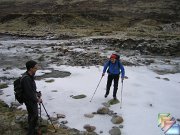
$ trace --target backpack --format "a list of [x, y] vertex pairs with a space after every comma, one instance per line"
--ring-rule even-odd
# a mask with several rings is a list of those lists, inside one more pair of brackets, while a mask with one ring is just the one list
[[14, 81], [14, 89], [15, 99], [21, 104], [23, 104], [24, 100], [23, 95], [23, 89], [21, 85], [21, 82], [23, 78], [27, 76], [28, 75], [24, 75], [20, 77]]

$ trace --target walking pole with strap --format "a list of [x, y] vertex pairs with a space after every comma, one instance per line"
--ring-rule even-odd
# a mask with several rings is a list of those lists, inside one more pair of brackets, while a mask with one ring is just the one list
[[96, 88], [90, 101], [91, 102], [97, 90], [97, 88], [98, 88], [101, 81], [103, 77], [104, 76], [102, 76]]
[[55, 131], [53, 132], [56, 132], [56, 129], [52, 122], [52, 121], [48, 113], [47, 112], [47, 111], [43, 103], [41, 102], [42, 105], [46, 113], [49, 120], [50, 120], [51, 124], [53, 127]]
[[120, 110], [122, 107], [122, 98], [123, 86], [123, 80], [120, 82], [122, 82], [121, 91], [121, 99], [120, 106]]

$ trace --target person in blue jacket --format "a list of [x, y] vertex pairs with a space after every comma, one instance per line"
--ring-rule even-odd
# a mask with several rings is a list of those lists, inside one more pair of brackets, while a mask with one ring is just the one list
[[104, 68], [103, 71], [102, 76], [104, 76], [107, 69], [107, 71], [108, 75], [106, 88], [105, 99], [109, 94], [110, 89], [113, 79], [114, 81], [114, 86], [113, 97], [115, 101], [117, 98], [116, 96], [118, 88], [119, 77], [121, 73], [121, 81], [123, 82], [125, 74], [125, 70], [124, 67], [120, 61], [117, 55], [116, 54], [112, 54], [110, 57], [110, 60], [108, 61], [104, 64]]

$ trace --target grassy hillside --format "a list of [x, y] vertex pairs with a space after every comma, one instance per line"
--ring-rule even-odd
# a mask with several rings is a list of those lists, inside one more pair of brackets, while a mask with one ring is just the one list
[[164, 38], [168, 37], [172, 38], [179, 39], [180, 19], [180, 0], [150, 0], [152, 1], [144, 0], [56, 0], [52, 1], [46, 0], [0, 0], [0, 32], [5, 34], [5, 32], [18, 34], [23, 35], [34, 35], [38, 36], [51, 35], [59, 35], [80, 36], [103, 35], [118, 35], [127, 34], [127, 36], [148, 37], [160, 37]]

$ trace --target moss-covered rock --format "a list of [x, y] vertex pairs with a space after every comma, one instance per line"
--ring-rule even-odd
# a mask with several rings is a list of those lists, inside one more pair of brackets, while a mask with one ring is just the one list
[[86, 97], [86, 95], [82, 94], [80, 95], [72, 96], [73, 99], [81, 99]]
[[118, 99], [114, 100], [115, 99], [112, 99], [108, 101], [108, 104], [112, 105], [117, 104], [120, 102]]
[[56, 80], [52, 79], [48, 79], [50, 80], [46, 80], [45, 82], [50, 83], [54, 82]]
[[3, 89], [8, 87], [9, 86], [5, 83], [0, 83], [0, 89]]

